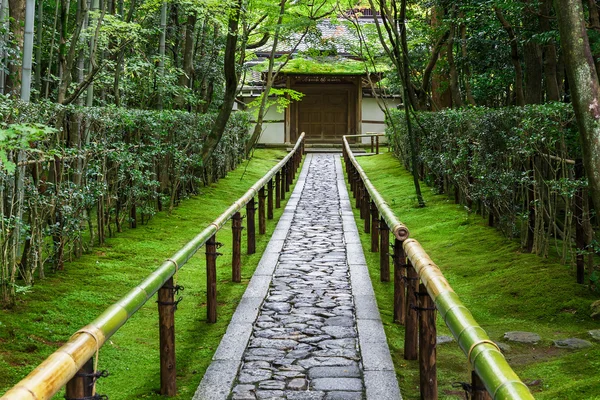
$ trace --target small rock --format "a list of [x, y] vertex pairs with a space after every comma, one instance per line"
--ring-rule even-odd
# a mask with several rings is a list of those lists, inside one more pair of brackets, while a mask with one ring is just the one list
[[284, 400], [284, 392], [280, 390], [260, 390], [255, 393], [257, 394], [256, 395], [258, 400]]
[[597, 341], [600, 341], [600, 329], [595, 329], [597, 330], [592, 330], [588, 332], [592, 338], [593, 339]]
[[494, 342], [500, 349], [502, 353], [508, 353], [512, 351], [512, 347], [508, 344], [501, 342], [497, 341], [499, 342]]
[[303, 391], [299, 392], [287, 391], [285, 394], [288, 400], [321, 400], [325, 397], [325, 393], [321, 391]]
[[301, 378], [295, 378], [290, 381], [287, 386], [289, 390], [303, 390], [307, 388], [307, 382], [305, 379]]
[[272, 371], [261, 369], [253, 369], [249, 370], [242, 370], [239, 376], [239, 383], [254, 383], [267, 380], [272, 377]]
[[528, 344], [537, 344], [542, 338], [536, 333], [520, 331], [512, 331], [504, 333], [504, 339], [513, 342]]
[[592, 343], [586, 340], [575, 338], [566, 338], [568, 339], [556, 340], [554, 342], [555, 347], [559, 348], [576, 350], [577, 349], [581, 349], [591, 347]]
[[441, 345], [449, 343], [454, 342], [454, 338], [452, 336], [444, 335], [438, 335], [436, 341], [437, 341], [437, 345]]
[[333, 366], [323, 367], [314, 367], [309, 369], [308, 373], [309, 379], [323, 378], [327, 377], [332, 378], [360, 377], [360, 370], [357, 365], [347, 365], [349, 366], [337, 367]]
[[598, 301], [593, 302], [590, 307], [591, 309], [591, 318], [596, 319], [600, 319], [600, 300], [596, 300]]
[[325, 400], [362, 400], [363, 398], [362, 392], [358, 392], [338, 391], [332, 391], [327, 393]]
[[337, 326], [350, 327], [354, 326], [354, 322], [353, 318], [349, 317], [333, 317], [326, 319], [325, 324], [331, 326]]
[[336, 391], [363, 391], [363, 385], [361, 379], [353, 378], [317, 378], [312, 381], [312, 386], [317, 390]]
[[263, 381], [259, 383], [259, 389], [264, 390], [283, 390], [285, 387], [285, 382], [273, 380], [266, 380], [268, 381]]

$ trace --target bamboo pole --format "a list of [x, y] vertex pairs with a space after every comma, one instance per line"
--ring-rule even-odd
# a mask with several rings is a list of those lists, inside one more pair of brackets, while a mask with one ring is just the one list
[[275, 176], [300, 147], [306, 134], [302, 133], [292, 151], [257, 182], [238, 200], [201, 232], [172, 256], [166, 260], [142, 282], [114, 304], [110, 306], [99, 316], [89, 324], [79, 330], [62, 346], [39, 365], [28, 375], [2, 396], [0, 400], [18, 399], [29, 400], [48, 399], [58, 392], [115, 332], [126, 323], [128, 319], [154, 295], [167, 280], [171, 277], [237, 212], [243, 208], [257, 193], [258, 188], [263, 187], [271, 178]]
[[403, 246], [409, 260], [413, 263], [416, 270], [443, 319], [455, 338], [493, 399], [534, 399], [527, 387], [513, 371], [498, 348], [496, 344], [492, 342], [485, 332], [477, 323], [469, 311], [462, 303], [439, 269], [416, 240], [408, 239]]

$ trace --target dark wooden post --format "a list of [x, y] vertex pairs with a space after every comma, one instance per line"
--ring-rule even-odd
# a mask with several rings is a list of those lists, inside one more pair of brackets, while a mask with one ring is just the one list
[[358, 196], [358, 192], [360, 177], [356, 168], [353, 168], [353, 173], [352, 173], [354, 185], [353, 194], [354, 198], [357, 198]]
[[232, 282], [241, 282], [241, 252], [242, 230], [243, 230], [242, 223], [242, 219], [241, 215], [238, 211], [232, 218], [232, 233], [233, 237], [232, 242]]
[[369, 233], [371, 232], [370, 226], [371, 228], [370, 219], [371, 221], [370, 214], [370, 204], [371, 202], [369, 194], [366, 188], [365, 189], [365, 195], [364, 200], [362, 204], [362, 210], [364, 217], [364, 232], [368, 234]]
[[130, 213], [130, 228], [131, 228], [135, 229], [137, 226], [137, 214], [136, 205], [135, 203], [131, 206]]
[[404, 351], [404, 358], [407, 360], [416, 360], [418, 356], [418, 314], [416, 309], [419, 305], [419, 300], [417, 296], [418, 286], [418, 275], [416, 271], [408, 260], [407, 273], [407, 288], [406, 299], [407, 303], [406, 310], [405, 336]]
[[[574, 210], [574, 215], [576, 234], [576, 246], [577, 250], [576, 255], [576, 275], [577, 283], [582, 284], [585, 282], [585, 263], [584, 256], [586, 248], [585, 243], [585, 234], [583, 220], [584, 202], [583, 204], [584, 189], [580, 187], [577, 190], [575, 195]], [[575, 179], [582, 179], [584, 170], [582, 159], [577, 159], [575, 165]]]
[[266, 225], [265, 204], [266, 196], [264, 187], [260, 189], [259, 188], [259, 193], [258, 197], [259, 199], [258, 203], [259, 221], [259, 234], [265, 234], [266, 232]]
[[175, 396], [177, 391], [176, 376], [175, 336], [175, 313], [177, 305], [174, 298], [175, 290], [173, 278], [171, 276], [158, 291], [159, 330], [160, 362], [160, 377], [161, 387], [160, 391], [161, 395], [170, 396]]
[[294, 172], [291, 159], [287, 162], [286, 166], [286, 170], [287, 174], [285, 189], [286, 192], [289, 192], [291, 184], [293, 181], [294, 176]]
[[356, 191], [355, 202], [355, 207], [359, 210], [361, 210], [361, 202], [363, 194], [363, 184], [362, 180], [358, 174], [357, 175]]
[[370, 204], [371, 220], [371, 252], [378, 252], [379, 250], [378, 246], [379, 246], [379, 215], [377, 207], [373, 200]]
[[267, 217], [270, 221], [274, 218], [273, 209], [273, 179], [272, 179], [268, 181], [267, 192]]
[[207, 322], [214, 323], [217, 321], [217, 296], [216, 287], [217, 283], [216, 280], [216, 260], [217, 256], [216, 247], [216, 238], [214, 234], [205, 245], [206, 249], [207, 296]]
[[371, 136], [371, 153], [374, 153], [374, 136]]
[[385, 220], [382, 217], [379, 222], [380, 240], [380, 282], [390, 282], [389, 249], [389, 229]]
[[254, 197], [246, 204], [247, 224], [247, 254], [250, 255], [255, 253], [256, 249], [256, 238], [255, 215], [255, 210], [256, 210]]
[[379, 140], [379, 136], [376, 136], [376, 154], [379, 154], [380, 152], [379, 146], [380, 148]]
[[419, 312], [420, 316], [419, 321], [419, 350], [420, 372], [420, 381], [421, 399], [434, 400], [438, 399], [436, 356], [436, 342], [437, 338], [436, 321], [436, 312], [435, 307], [431, 298], [427, 292], [425, 286], [421, 283], [419, 289], [420, 303]]
[[281, 188], [280, 192], [281, 196], [281, 200], [283, 200], [285, 199], [285, 195], [287, 186], [286, 180], [287, 182], [287, 164], [285, 164], [282, 169], [281, 180]]
[[280, 208], [281, 206], [281, 173], [279, 170], [276, 174], [275, 187], [275, 204], [276, 208]]
[[92, 396], [93, 384], [93, 379], [92, 375], [94, 372], [94, 367], [93, 358], [90, 358], [66, 385], [66, 392], [65, 397], [71, 399], [78, 399], [90, 397]]
[[394, 245], [394, 253], [393, 257], [394, 265], [394, 308], [393, 321], [404, 325], [406, 317], [406, 283], [405, 279], [406, 257], [403, 247], [403, 242], [395, 238]]
[[491, 394], [489, 394], [480, 378], [475, 371], [472, 371], [472, 386], [471, 384], [472, 393], [471, 400], [492, 400]]

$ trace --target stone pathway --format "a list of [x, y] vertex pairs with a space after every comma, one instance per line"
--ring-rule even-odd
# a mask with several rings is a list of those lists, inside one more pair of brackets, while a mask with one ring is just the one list
[[[229, 399], [233, 400], [292, 399], [350, 400], [359, 399], [399, 399], [400, 395], [392, 364], [365, 264], [341, 171], [339, 156], [331, 154], [308, 155], [296, 188], [270, 244], [271, 251], [267, 250], [248, 289], [251, 293], [266, 292], [260, 305], [254, 296], [247, 296], [240, 305], [244, 311], [238, 315], [239, 307], [213, 361], [193, 399]], [[254, 321], [248, 321], [248, 306], [255, 313]]]

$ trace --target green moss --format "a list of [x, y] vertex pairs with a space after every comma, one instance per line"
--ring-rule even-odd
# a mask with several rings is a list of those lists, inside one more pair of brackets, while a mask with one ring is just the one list
[[[15, 384], [70, 337], [76, 330], [90, 322], [107, 307], [126, 293], [218, 216], [286, 154], [281, 150], [257, 150], [253, 159], [217, 183], [205, 188], [202, 194], [183, 202], [169, 215], [160, 212], [147, 224], [126, 231], [79, 259], [66, 265], [65, 270], [51, 274], [48, 278], [37, 283], [33, 290], [19, 298], [18, 304], [11, 310], [0, 310], [0, 394]], [[218, 323], [206, 324], [206, 287], [205, 258], [202, 249], [176, 275], [176, 282], [185, 287], [176, 315], [176, 338], [178, 398], [185, 399], [191, 398], [204, 373], [255, 268], [275, 226], [274, 221], [269, 221], [266, 235], [257, 235], [257, 254], [243, 257], [242, 284], [231, 284], [231, 230], [229, 224], [218, 233], [217, 240], [225, 245], [219, 251], [224, 255], [217, 260]], [[99, 368], [109, 370], [110, 376], [98, 382], [98, 391], [114, 399], [134, 399], [160, 397], [157, 393], [159, 389], [158, 319], [155, 301], [151, 299], [102, 347], [99, 358]], [[283, 208], [275, 210], [275, 221], [281, 216]], [[245, 239], [241, 250], [245, 252]]]
[[[529, 384], [537, 399], [568, 399], [595, 398], [600, 391], [600, 384], [595, 373], [600, 365], [600, 344], [582, 351], [567, 351], [552, 348], [552, 340], [573, 337], [588, 339], [587, 330], [600, 328], [600, 324], [589, 317], [589, 305], [597, 298], [585, 286], [576, 284], [573, 268], [561, 264], [558, 258], [542, 258], [522, 252], [517, 242], [506, 239], [499, 231], [488, 227], [480, 216], [468, 213], [446, 196], [435, 194], [430, 188], [422, 187], [428, 207], [418, 208], [411, 176], [402, 168], [398, 160], [389, 154], [359, 158], [359, 162], [396, 214], [411, 229], [411, 237], [417, 239], [440, 268], [458, 295], [493, 340], [501, 340], [504, 333], [513, 330], [533, 331], [540, 334], [544, 341], [537, 346], [513, 346], [505, 356], [522, 380]], [[403, 327], [392, 323], [393, 295], [393, 284], [379, 282], [379, 254], [370, 253], [370, 238], [362, 232], [361, 237], [390, 347], [403, 394], [407, 398], [418, 398], [418, 362], [403, 360]], [[453, 382], [468, 381], [470, 373], [466, 358], [455, 342], [438, 346], [438, 373], [440, 398], [461, 398], [460, 391], [452, 387]], [[450, 334], [443, 322], [438, 319], [438, 334]]]
[[[365, 62], [341, 57], [326, 57], [304, 58], [299, 57], [289, 60], [281, 72], [290, 73], [312, 75], [360, 75], [365, 74]], [[379, 73], [390, 68], [379, 64], [376, 69]], [[265, 69], [266, 62], [257, 67], [261, 71]]]

